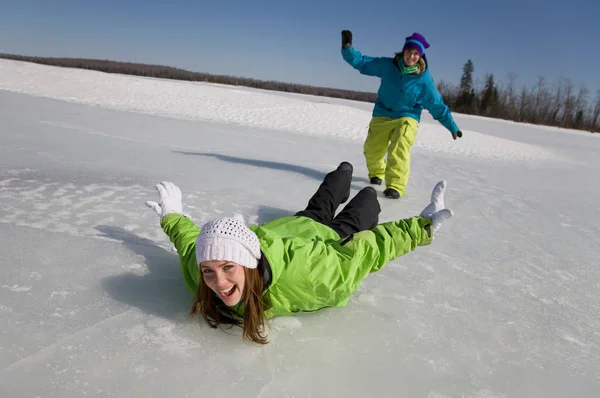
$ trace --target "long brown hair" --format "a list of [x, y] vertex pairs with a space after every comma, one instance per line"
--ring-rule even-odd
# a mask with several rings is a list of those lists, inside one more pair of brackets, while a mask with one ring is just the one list
[[264, 312], [265, 306], [262, 295], [263, 291], [263, 279], [258, 270], [244, 267], [245, 281], [245, 288], [242, 294], [242, 301], [244, 312], [242, 320], [235, 312], [225, 305], [205, 283], [201, 274], [199, 285], [193, 300], [192, 308], [189, 314], [190, 319], [199, 316], [203, 318], [211, 328], [216, 328], [221, 324], [234, 326], [239, 326], [243, 328], [243, 341], [248, 340], [260, 344], [267, 344], [268, 342], [264, 333], [265, 325], [265, 319]]

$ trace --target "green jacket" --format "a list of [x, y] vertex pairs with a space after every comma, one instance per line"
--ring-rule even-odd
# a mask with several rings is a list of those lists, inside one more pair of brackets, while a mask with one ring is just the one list
[[[421, 246], [430, 244], [432, 240], [425, 228], [431, 224], [431, 219], [417, 217], [380, 224], [372, 229], [360, 232], [343, 239], [332, 229], [307, 217], [288, 216], [279, 218], [258, 226], [248, 226], [258, 236], [263, 254], [271, 267], [272, 281], [263, 296], [268, 306], [265, 314], [267, 318], [304, 311], [313, 311], [328, 307], [341, 307], [346, 305], [349, 299], [369, 273], [378, 271], [389, 262]], [[179, 214], [169, 214], [161, 219], [161, 226], [177, 250], [180, 257], [181, 269], [186, 286], [190, 292], [196, 293], [200, 277], [195, 255], [195, 240], [200, 230], [191, 220]]]

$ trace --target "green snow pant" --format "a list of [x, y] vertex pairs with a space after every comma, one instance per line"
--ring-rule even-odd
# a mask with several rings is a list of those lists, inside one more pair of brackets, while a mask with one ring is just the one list
[[[367, 137], [364, 143], [364, 154], [369, 178], [378, 177], [385, 180], [386, 187], [397, 190], [401, 196], [406, 194], [406, 187], [408, 182], [410, 170], [410, 157], [411, 149], [416, 137], [418, 123], [415, 119], [408, 117], [394, 119], [385, 117], [373, 117], [370, 123]], [[387, 151], [387, 162], [385, 157]]]

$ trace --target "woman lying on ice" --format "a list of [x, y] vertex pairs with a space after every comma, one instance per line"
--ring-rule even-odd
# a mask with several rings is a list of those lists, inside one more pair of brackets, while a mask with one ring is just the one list
[[380, 209], [375, 188], [366, 187], [359, 191], [336, 217], [336, 208], [349, 199], [353, 167], [349, 162], [342, 162], [337, 169], [327, 174], [305, 209], [292, 216], [281, 217], [260, 225], [246, 226], [241, 216], [227, 217], [209, 221], [200, 229], [188, 218], [183, 215], [181, 190], [170, 182], [157, 183], [159, 202], [146, 202], [160, 217], [160, 224], [179, 254], [181, 268], [186, 286], [195, 295], [190, 317], [199, 315], [213, 328], [221, 324], [240, 325], [243, 329], [243, 339], [263, 344], [267, 343], [264, 327], [267, 318], [304, 311], [313, 311], [328, 307], [341, 307], [347, 305], [349, 299], [369, 273], [378, 271], [389, 262], [421, 246], [430, 244], [442, 222], [452, 216], [452, 212], [444, 207], [445, 182], [441, 181], [434, 187], [430, 204], [417, 216], [401, 220], [378, 224]]

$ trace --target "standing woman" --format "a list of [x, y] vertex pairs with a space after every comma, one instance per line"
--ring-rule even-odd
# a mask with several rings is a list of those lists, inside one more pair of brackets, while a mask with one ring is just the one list
[[[412, 146], [415, 140], [422, 109], [427, 109], [433, 117], [451, 132], [454, 140], [463, 135], [454, 121], [450, 111], [436, 87], [433, 79], [429, 72], [427, 59], [424, 52], [430, 45], [420, 33], [414, 33], [406, 38], [402, 51], [392, 57], [374, 57], [363, 55], [352, 47], [352, 33], [348, 30], [342, 30], [342, 55], [345, 61], [362, 74], [382, 78], [374, 107], [367, 137], [364, 144], [364, 154], [371, 184], [380, 185], [385, 178], [386, 188], [384, 192], [386, 197], [397, 199], [405, 194], [410, 172], [410, 156]], [[387, 162], [385, 157], [387, 151]]]

